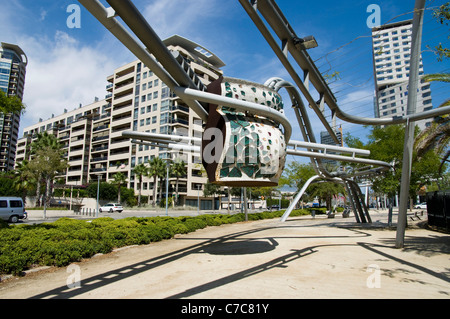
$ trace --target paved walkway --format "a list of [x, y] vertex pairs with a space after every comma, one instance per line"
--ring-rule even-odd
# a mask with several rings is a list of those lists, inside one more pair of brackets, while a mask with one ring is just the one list
[[[372, 213], [373, 225], [357, 225], [353, 218], [344, 218], [327, 219], [323, 216], [292, 218], [283, 224], [276, 219], [211, 227], [184, 235], [179, 235], [174, 239], [143, 246], [128, 247], [63, 268], [53, 268], [31, 273], [21, 278], [13, 278], [0, 283], [0, 299], [9, 298], [208, 298], [216, 299], [267, 298], [297, 299], [310, 298], [450, 298], [450, 235], [414, 227], [407, 230], [404, 249], [394, 249], [396, 232], [385, 227], [386, 213]], [[74, 283], [78, 278], [80, 287], [66, 286]]]

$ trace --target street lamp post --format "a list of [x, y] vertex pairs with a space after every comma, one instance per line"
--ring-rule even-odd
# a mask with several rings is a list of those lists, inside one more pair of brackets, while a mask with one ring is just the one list
[[170, 158], [169, 158], [165, 160], [167, 160], [166, 167], [166, 204], [166, 216], [168, 216], [168, 203], [169, 185], [169, 171], [170, 163], [169, 165]]
[[96, 210], [96, 218], [98, 218], [99, 210], [99, 185], [101, 176], [99, 175], [98, 176], [97, 194], [97, 200], [96, 207], [97, 205]]
[[198, 216], [199, 214], [200, 200], [200, 189], [201, 185], [199, 184], [197, 185], [198, 191]]

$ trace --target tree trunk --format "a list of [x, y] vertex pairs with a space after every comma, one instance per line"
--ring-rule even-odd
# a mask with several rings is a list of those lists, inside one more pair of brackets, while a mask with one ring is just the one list
[[36, 207], [40, 207], [40, 195], [41, 197], [40, 190], [40, 183], [39, 178], [37, 182], [36, 197]]
[[46, 180], [46, 193], [45, 200], [48, 207], [50, 203], [51, 191], [51, 183], [52, 179], [49, 177], [47, 177]]
[[156, 203], [156, 196], [157, 180], [157, 175], [154, 175], [154, 179], [153, 192], [153, 207], [155, 207]]
[[142, 206], [141, 205], [141, 197], [142, 181], [142, 174], [139, 178], [139, 187], [138, 202], [138, 207]]
[[163, 189], [164, 179], [162, 178], [160, 178], [160, 189], [159, 200], [160, 204], [162, 200]]
[[180, 205], [179, 204], [179, 187], [178, 189], [179, 183], [179, 179], [177, 176], [176, 181], [176, 206]]

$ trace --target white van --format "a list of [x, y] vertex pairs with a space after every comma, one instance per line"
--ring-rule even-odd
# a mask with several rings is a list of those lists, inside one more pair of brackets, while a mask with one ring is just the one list
[[0, 197], [0, 218], [4, 220], [8, 221], [12, 223], [17, 223], [21, 219], [27, 218], [26, 217], [24, 205], [22, 198], [18, 197]]

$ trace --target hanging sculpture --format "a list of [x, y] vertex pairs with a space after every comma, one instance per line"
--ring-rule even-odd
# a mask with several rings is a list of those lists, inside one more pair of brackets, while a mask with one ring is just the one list
[[[284, 168], [286, 157], [286, 141], [283, 133], [280, 129], [280, 124], [273, 120], [250, 112], [241, 112], [231, 107], [209, 104], [209, 114], [202, 140], [202, 160], [210, 182], [221, 185], [230, 186], [276, 186]], [[275, 91], [263, 85], [238, 79], [221, 77], [208, 86], [208, 92], [240, 100], [247, 101], [270, 107], [278, 111], [283, 111], [283, 102], [281, 96]]]

